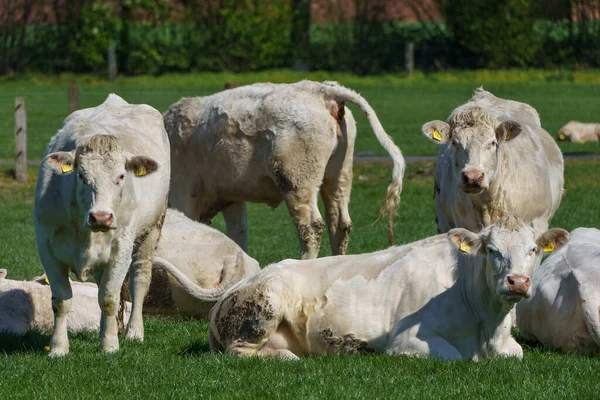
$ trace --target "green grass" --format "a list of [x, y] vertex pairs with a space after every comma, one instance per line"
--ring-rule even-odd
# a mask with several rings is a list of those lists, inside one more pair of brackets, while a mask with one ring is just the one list
[[[491, 359], [480, 362], [443, 362], [381, 355], [325, 357], [310, 357], [294, 363], [256, 359], [237, 359], [230, 356], [210, 354], [208, 347], [206, 322], [165, 319], [147, 317], [146, 322], [146, 340], [143, 344], [121, 341], [122, 348], [116, 355], [101, 355], [99, 340], [95, 334], [71, 336], [71, 354], [63, 360], [49, 360], [44, 349], [51, 337], [34, 333], [20, 338], [0, 335], [0, 398], [242, 398], [466, 398], [551, 398], [555, 397], [596, 398], [599, 388], [600, 358], [567, 355], [524, 344], [525, 360]], [[13, 184], [8, 172], [0, 173], [0, 243], [1, 249], [0, 268], [7, 268], [11, 278], [29, 278], [42, 271], [35, 246], [31, 215], [33, 186]], [[353, 192], [350, 212], [354, 223], [349, 246], [349, 253], [370, 252], [387, 247], [385, 223], [373, 224], [390, 178], [390, 168], [374, 165], [362, 165], [355, 168]], [[577, 160], [566, 162], [566, 195], [551, 225], [571, 229], [580, 226], [600, 227], [600, 160]], [[399, 217], [395, 230], [397, 242], [407, 242], [435, 234], [434, 210], [432, 198], [432, 162], [408, 165]], [[261, 205], [249, 205], [250, 254], [264, 264], [298, 256], [297, 234], [283, 206], [273, 210]], [[320, 255], [330, 254], [326, 240]], [[217, 219], [215, 226], [223, 231], [223, 219]]]
[[[183, 96], [206, 95], [222, 90], [225, 82], [237, 82], [244, 84], [262, 81], [293, 82], [306, 78], [319, 81], [336, 80], [362, 94], [375, 109], [385, 129], [394, 139], [405, 155], [435, 155], [438, 147], [420, 135], [420, 128], [424, 123], [434, 119], [444, 120], [454, 108], [468, 100], [475, 88], [481, 85], [499, 96], [529, 103], [539, 111], [544, 129], [556, 136], [559, 128], [569, 121], [600, 122], [596, 111], [600, 106], [600, 71], [593, 71], [569, 73], [541, 71], [473, 71], [458, 73], [419, 74], [410, 80], [401, 76], [389, 75], [362, 78], [350, 74], [317, 72], [307, 73], [275, 70], [249, 74], [213, 73], [120, 78], [112, 84], [94, 77], [61, 76], [52, 78], [41, 76], [0, 79], [0, 159], [14, 159], [14, 96], [27, 96], [28, 124], [28, 155], [30, 159], [40, 159], [48, 142], [68, 113], [68, 83], [75, 80], [81, 84], [81, 107], [91, 107], [100, 104], [110, 92], [122, 95], [129, 102], [150, 104], [162, 112]], [[386, 154], [375, 138], [362, 113], [356, 107], [351, 106], [357, 119], [359, 130], [356, 151]], [[586, 153], [600, 153], [600, 142], [589, 144], [560, 143], [563, 152]]]

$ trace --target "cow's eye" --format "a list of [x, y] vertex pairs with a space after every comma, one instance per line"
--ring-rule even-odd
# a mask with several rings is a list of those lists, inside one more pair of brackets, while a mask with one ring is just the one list
[[84, 177], [83, 174], [79, 173], [78, 172], [78, 177], [82, 182], [84, 181]]
[[487, 250], [491, 252], [497, 254], [495, 253], [499, 253], [499, 249], [494, 246], [490, 244], [486, 246]]
[[494, 141], [491, 141], [489, 145], [490, 149], [492, 149], [496, 148], [496, 147], [498, 143], [496, 139], [492, 140]]
[[538, 246], [534, 246], [530, 251], [528, 255], [532, 255], [536, 253], [537, 253], [538, 248], [536, 247]]
[[451, 141], [451, 143], [454, 147], [458, 147], [459, 143], [459, 141], [455, 138], [454, 137]]
[[121, 174], [120, 176], [119, 174], [118, 180], [117, 178], [116, 184], [119, 184], [123, 182], [125, 175], [126, 174]]

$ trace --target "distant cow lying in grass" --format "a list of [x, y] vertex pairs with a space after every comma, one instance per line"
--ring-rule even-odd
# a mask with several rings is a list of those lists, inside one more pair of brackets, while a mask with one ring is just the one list
[[600, 124], [596, 123], [585, 123], [574, 121], [570, 121], [559, 130], [558, 137], [559, 140], [563, 140], [581, 143], [600, 141]]
[[526, 339], [540, 341], [545, 347], [562, 349], [563, 351], [587, 354], [600, 353], [600, 231], [592, 228], [578, 228], [571, 232], [567, 245], [549, 257], [533, 274], [532, 296], [517, 305], [517, 323], [521, 335]]
[[400, 151], [383, 129], [375, 112], [363, 97], [351, 90], [332, 82], [302, 81], [294, 84], [261, 83], [230, 89], [210, 96], [184, 98], [172, 105], [164, 115], [165, 126], [168, 133], [171, 147], [171, 186], [169, 205], [182, 211], [190, 218], [207, 223], [221, 210], [226, 222], [228, 235], [247, 252], [247, 226], [245, 202], [263, 203], [273, 207], [285, 202], [299, 235], [301, 255], [303, 259], [316, 258], [319, 251], [324, 224], [318, 206], [319, 191], [323, 200], [333, 255], [345, 254], [352, 225], [348, 210], [352, 181], [352, 167], [354, 146], [356, 135], [356, 124], [351, 112], [345, 106], [346, 102], [356, 104], [365, 114], [377, 139], [391, 156], [394, 164], [392, 178], [381, 213], [389, 216], [388, 235], [392, 241], [391, 217], [395, 214], [399, 201], [405, 164]]
[[168, 209], [167, 212], [153, 263], [152, 278], [149, 291], [144, 302], [144, 313], [167, 314], [198, 318], [206, 318], [210, 309], [225, 291], [242, 279], [257, 272], [260, 268], [258, 262], [243, 252], [235, 242], [219, 231], [206, 225], [191, 220], [177, 210]]
[[[50, 333], [53, 329], [54, 321], [51, 298], [51, 289], [45, 276], [26, 281], [6, 279], [7, 271], [0, 268], [0, 332], [9, 334], [22, 335], [29, 331], [35, 331], [43, 333]], [[78, 332], [98, 330], [100, 321], [100, 308], [98, 304], [98, 289], [95, 284], [70, 281], [73, 292], [73, 304], [67, 316], [67, 322], [69, 331], [74, 333]], [[131, 305], [126, 303], [125, 318], [128, 319]]]
[[213, 351], [226, 351], [242, 356], [255, 356], [297, 359], [301, 355], [384, 351], [391, 355], [406, 355], [447, 359], [479, 359], [492, 355], [523, 357], [522, 347], [510, 336], [511, 320], [509, 312], [516, 302], [530, 295], [530, 278], [526, 273], [539, 265], [543, 249], [558, 248], [568, 239], [568, 233], [561, 229], [551, 229], [536, 238], [532, 228], [513, 217], [505, 217], [476, 234], [458, 227], [448, 233], [370, 254], [330, 257], [307, 261], [286, 260], [268, 267], [243, 281], [225, 294], [211, 311], [209, 331], [210, 346]]

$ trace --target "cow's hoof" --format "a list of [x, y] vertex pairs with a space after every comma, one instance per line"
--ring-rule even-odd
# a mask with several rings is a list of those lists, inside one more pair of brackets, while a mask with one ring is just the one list
[[48, 355], [51, 358], [60, 358], [66, 356], [69, 352], [69, 348], [67, 347], [51, 347], [50, 351]]
[[116, 353], [119, 349], [119, 343], [118, 338], [111, 339], [107, 339], [105, 338], [102, 342], [102, 351], [107, 354]]
[[127, 340], [138, 341], [143, 342], [144, 338], [144, 331], [142, 327], [142, 329], [138, 329], [130, 326], [127, 330], [126, 337]]

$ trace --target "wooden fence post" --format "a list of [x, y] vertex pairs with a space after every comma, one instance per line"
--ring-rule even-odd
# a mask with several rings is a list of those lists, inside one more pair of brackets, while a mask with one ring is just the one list
[[405, 48], [405, 66], [407, 73], [408, 77], [412, 77], [414, 72], [414, 42], [407, 42]]
[[80, 91], [79, 86], [78, 84], [72, 83], [69, 87], [69, 109], [70, 113], [71, 113], [80, 109]]
[[15, 171], [15, 177], [18, 182], [27, 182], [27, 149], [26, 136], [27, 132], [26, 123], [26, 116], [25, 97], [15, 97], [15, 140], [16, 148]]

